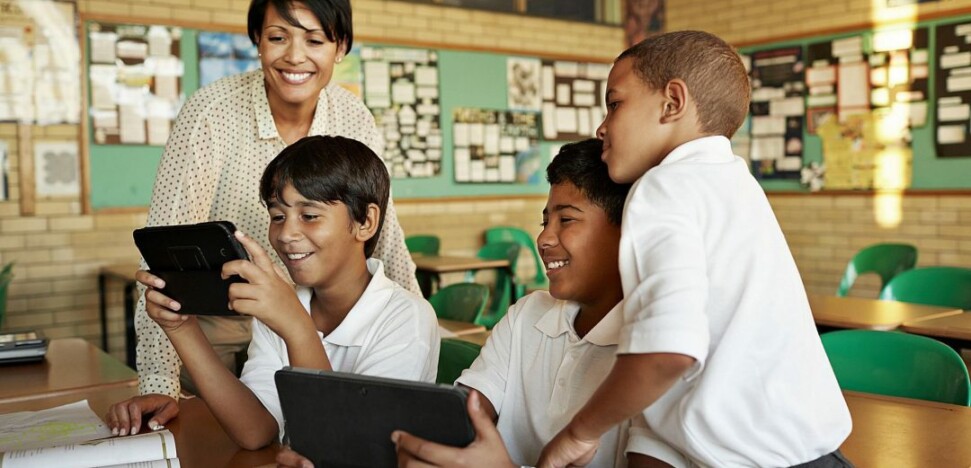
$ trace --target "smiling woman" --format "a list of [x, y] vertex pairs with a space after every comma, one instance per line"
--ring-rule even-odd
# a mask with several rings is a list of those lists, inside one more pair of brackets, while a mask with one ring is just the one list
[[[262, 245], [264, 250], [273, 251], [267, 238], [269, 220], [258, 194], [259, 179], [268, 163], [287, 146], [308, 135], [339, 135], [362, 142], [380, 155], [382, 145], [372, 115], [357, 97], [330, 82], [334, 65], [340, 62], [353, 41], [351, 10], [349, 0], [252, 0], [248, 15], [248, 35], [258, 49], [262, 69], [221, 79], [193, 94], [178, 116], [159, 165], [147, 225], [189, 224], [213, 220], [229, 220]], [[161, 328], [146, 315], [144, 293], [136, 310], [137, 362], [141, 397], [115, 405], [125, 410], [119, 419], [138, 428], [143, 414], [153, 413], [152, 423], [163, 424], [177, 413], [177, 405], [173, 405], [182, 385], [180, 378], [181, 361]], [[382, 261], [388, 278], [414, 292], [420, 293], [393, 204], [389, 200], [384, 224], [372, 256]], [[223, 363], [234, 372], [251, 339], [250, 318], [203, 318], [198, 321]], [[279, 258], [272, 254], [272, 261], [282, 266]]]

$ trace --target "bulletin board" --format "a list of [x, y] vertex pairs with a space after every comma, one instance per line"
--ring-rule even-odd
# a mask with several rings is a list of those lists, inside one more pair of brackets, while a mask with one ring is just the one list
[[[795, 169], [796, 156], [801, 168], [813, 163], [826, 165], [826, 190], [928, 189], [971, 189], [971, 44], [971, 16], [957, 16], [884, 29], [851, 31], [835, 34], [747, 46], [739, 48], [753, 81], [753, 103], [749, 118], [732, 140], [736, 153], [748, 158], [763, 187], [771, 191], [802, 191], [796, 171], [790, 177], [778, 176], [780, 171], [769, 171], [773, 176], [758, 173], [783, 161], [783, 167]], [[792, 59], [789, 74], [802, 74], [801, 84], [760, 86], [758, 63], [774, 56], [800, 57], [798, 65]], [[793, 135], [789, 127], [792, 119], [800, 119], [798, 131]], [[773, 136], [771, 144], [757, 141], [766, 134]]]
[[[408, 130], [422, 131], [422, 136], [409, 139], [407, 144], [386, 141], [386, 145], [399, 150], [393, 160], [386, 159], [392, 173], [392, 188], [395, 199], [442, 197], [471, 197], [545, 194], [549, 190], [543, 171], [555, 151], [565, 142], [592, 135], [602, 115], [603, 84], [610, 64], [579, 60], [552, 60], [542, 57], [530, 57], [541, 68], [565, 70], [566, 75], [549, 75], [556, 85], [568, 86], [559, 102], [572, 110], [560, 112], [577, 119], [573, 128], [565, 118], [559, 123], [575, 132], [560, 132], [554, 137], [543, 138], [540, 113], [533, 111], [526, 112], [536, 123], [532, 134], [526, 134], [526, 150], [520, 151], [523, 141], [511, 140], [517, 159], [511, 170], [507, 161], [502, 177], [495, 180], [456, 180], [457, 170], [452, 154], [454, 147], [453, 117], [458, 109], [474, 109], [486, 113], [500, 114], [511, 123], [522, 123], [522, 117], [510, 106], [508, 69], [511, 56], [507, 54], [424, 47], [427, 55], [415, 56], [416, 47], [358, 40], [355, 46], [355, 53], [348, 56], [354, 69], [348, 76], [361, 76], [360, 93], [365, 102], [370, 101], [366, 67], [375, 62], [377, 54], [388, 57], [389, 71], [398, 64], [403, 73], [390, 78], [387, 85], [394, 87], [396, 78], [417, 83], [429, 83], [433, 66], [438, 84], [438, 95], [418, 94], [429, 91], [415, 86], [415, 115], [404, 105], [412, 102], [410, 91], [387, 88], [388, 101], [380, 108], [371, 105], [380, 129], [401, 133], [403, 119]], [[89, 125], [90, 199], [93, 209], [143, 207], [149, 205], [156, 170], [163, 150], [163, 145], [135, 144], [101, 144], [96, 141], [93, 129]], [[178, 90], [183, 101], [200, 87], [200, 58], [199, 34], [207, 32], [185, 27], [179, 29], [179, 42], [173, 49], [183, 64]], [[425, 164], [401, 164], [402, 155], [415, 155], [415, 149], [422, 150]], [[417, 105], [435, 106], [438, 118], [421, 123], [431, 107], [418, 111]], [[524, 133], [515, 125], [505, 125], [502, 133]], [[247, 59], [245, 52], [235, 51], [229, 54], [232, 60]], [[538, 93], [532, 97], [537, 108], [544, 102]], [[84, 32], [97, 21], [83, 21]], [[500, 159], [482, 157], [482, 161], [499, 163]], [[84, 73], [90, 73], [91, 61], [86, 60]], [[354, 88], [354, 83], [341, 83], [346, 87]], [[555, 96], [545, 104], [558, 102]], [[86, 41], [86, 50], [90, 55], [90, 44]], [[90, 99], [90, 82], [86, 90]]]

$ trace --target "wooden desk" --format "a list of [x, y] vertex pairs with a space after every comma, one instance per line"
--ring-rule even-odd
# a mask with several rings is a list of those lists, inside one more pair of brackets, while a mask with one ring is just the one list
[[809, 301], [814, 320], [817, 325], [840, 328], [848, 328], [882, 330], [894, 330], [906, 322], [931, 319], [962, 313], [961, 309], [956, 309], [922, 305], [893, 301], [888, 301], [851, 297], [841, 297], [810, 294]]
[[915, 321], [909, 321], [902, 324], [901, 329], [910, 333], [925, 335], [934, 337], [956, 339], [954, 340], [971, 341], [971, 312], [967, 313], [961, 313], [938, 318]]
[[55, 396], [76, 394], [91, 390], [104, 390], [121, 387], [133, 388], [137, 386], [137, 373], [81, 338], [51, 339], [45, 360], [39, 363], [0, 365], [0, 403], [9, 403]]
[[[257, 451], [242, 450], [228, 437], [202, 400], [198, 398], [180, 401], [180, 414], [166, 425], [175, 437], [178, 456], [181, 466], [186, 468], [231, 467], [252, 467], [270, 464], [275, 467], [275, 457], [280, 448], [278, 443]], [[103, 418], [111, 405], [136, 395], [138, 388], [132, 387], [104, 390], [91, 390], [71, 395], [63, 395], [13, 403], [0, 403], [0, 413], [7, 413], [19, 411], [35, 411], [86, 399], [95, 414]], [[143, 427], [140, 433], [147, 431], [147, 427]]]
[[136, 289], [135, 273], [140, 267], [136, 264], [114, 264], [100, 267], [98, 276], [100, 315], [102, 339], [102, 349], [108, 351], [107, 310], [107, 303], [106, 298], [108, 281], [113, 280], [122, 281], [124, 286], [124, 299], [126, 348], [126, 361], [129, 367], [135, 368], [135, 348], [136, 338], [134, 326], [135, 304], [137, 300], [134, 296]]
[[471, 270], [505, 268], [509, 268], [510, 264], [508, 260], [501, 259], [493, 260], [487, 260], [474, 257], [442, 256], [430, 256], [415, 254], [411, 256], [418, 270], [436, 274], [460, 272]]
[[452, 333], [457, 336], [461, 336], [465, 335], [474, 334], [486, 331], [486, 327], [472, 323], [443, 319], [439, 318], [438, 320], [439, 326]]
[[475, 333], [459, 335], [456, 337], [457, 339], [477, 344], [483, 347], [486, 341], [491, 334], [492, 331], [486, 330]]
[[948, 404], [851, 392], [843, 392], [853, 418], [853, 431], [841, 447], [843, 454], [858, 467], [971, 467], [971, 408]]

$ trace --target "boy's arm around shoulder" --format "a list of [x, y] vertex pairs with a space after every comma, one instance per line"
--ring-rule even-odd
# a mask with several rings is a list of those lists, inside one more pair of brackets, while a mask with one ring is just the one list
[[576, 414], [571, 422], [544, 448], [539, 465], [543, 467], [557, 467], [588, 462], [594, 454], [601, 436], [612, 427], [636, 415], [652, 404], [674, 385], [683, 374], [694, 365], [695, 359], [689, 356], [669, 353], [619, 355], [610, 373], [585, 406]]

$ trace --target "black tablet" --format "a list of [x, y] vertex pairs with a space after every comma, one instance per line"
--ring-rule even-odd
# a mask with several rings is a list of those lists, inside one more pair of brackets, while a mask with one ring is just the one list
[[291, 447], [319, 467], [397, 467], [395, 448], [389, 437], [394, 430], [403, 430], [430, 441], [457, 447], [466, 447], [474, 438], [474, 431], [466, 411], [467, 389], [460, 387], [382, 378], [337, 372], [318, 371], [287, 367], [274, 374], [285, 421], [285, 433]]
[[234, 236], [235, 226], [226, 220], [187, 225], [159, 226], [136, 229], [133, 233], [134, 241], [152, 273], [165, 281], [166, 287], [159, 291], [181, 304], [179, 313], [205, 315], [236, 315], [228, 306], [228, 288], [231, 283], [246, 281], [237, 276], [226, 279], [220, 278], [223, 264], [236, 259], [249, 259], [245, 249]]
[[44, 360], [48, 345], [48, 340], [36, 331], [29, 330], [25, 331], [11, 331], [0, 333], [0, 364], [19, 363], [35, 362]]

